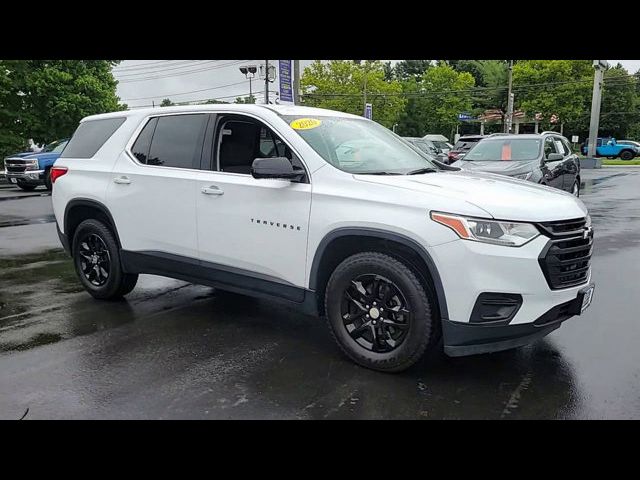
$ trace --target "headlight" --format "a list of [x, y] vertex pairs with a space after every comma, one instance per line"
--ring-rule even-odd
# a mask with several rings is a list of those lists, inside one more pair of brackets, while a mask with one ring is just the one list
[[37, 159], [29, 159], [25, 162], [26, 166], [25, 170], [38, 170], [38, 166], [39, 164]]
[[518, 247], [527, 243], [541, 234], [533, 224], [488, 220], [490, 219], [475, 218], [435, 212], [431, 212], [431, 219], [451, 229], [462, 239], [505, 246]]
[[528, 173], [516, 175], [513, 175], [512, 178], [515, 178], [525, 180], [529, 180], [533, 174], [533, 172], [528, 172]]

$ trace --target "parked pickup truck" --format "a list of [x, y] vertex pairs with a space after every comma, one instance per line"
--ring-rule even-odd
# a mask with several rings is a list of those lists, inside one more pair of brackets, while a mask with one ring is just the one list
[[50, 169], [63, 151], [69, 139], [63, 139], [53, 142], [45, 146], [40, 153], [27, 152], [11, 155], [4, 160], [6, 176], [6, 180], [10, 183], [15, 184], [23, 190], [28, 191], [34, 190], [38, 185], [45, 185], [49, 191], [51, 187]]
[[[639, 155], [640, 155], [640, 148], [629, 144], [620, 144], [616, 142], [615, 138], [598, 138], [596, 145], [596, 156], [599, 157], [615, 158], [619, 157], [623, 160], [630, 160]], [[581, 148], [583, 155], [587, 155], [588, 149], [588, 138]]]

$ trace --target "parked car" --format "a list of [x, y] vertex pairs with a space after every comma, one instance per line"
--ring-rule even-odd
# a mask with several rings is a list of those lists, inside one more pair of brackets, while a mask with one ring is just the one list
[[61, 244], [71, 254], [80, 283], [96, 299], [113, 299], [130, 293], [142, 273], [167, 276], [235, 292], [284, 301], [325, 318], [339, 347], [358, 364], [381, 371], [403, 371], [442, 342], [448, 355], [459, 356], [514, 348], [546, 335], [589, 306], [593, 292], [590, 264], [593, 231], [587, 209], [579, 199], [547, 187], [495, 176], [439, 167], [429, 157], [374, 121], [341, 112], [298, 106], [237, 104], [186, 106], [116, 112], [84, 118], [52, 170], [52, 202]]
[[429, 155], [433, 158], [445, 164], [449, 163], [448, 162], [448, 158], [446, 154], [431, 141], [418, 137], [402, 137], [407, 141], [418, 148], [423, 152]]
[[50, 190], [52, 185], [51, 178], [51, 168], [66, 146], [69, 139], [63, 139], [49, 143], [40, 153], [26, 152], [11, 155], [4, 159], [6, 177], [7, 181], [16, 185], [23, 190], [28, 191], [33, 191], [37, 186], [43, 185]]
[[478, 171], [494, 173], [545, 185], [567, 191], [578, 197], [580, 193], [580, 165], [579, 158], [572, 151], [568, 140], [560, 135], [543, 133], [544, 134], [528, 134], [491, 136], [480, 141], [464, 158], [452, 165], [471, 171]]
[[449, 163], [451, 164], [461, 159], [481, 140], [487, 136], [481, 135], [468, 135], [460, 137], [448, 154]]
[[[596, 142], [596, 157], [606, 157], [611, 159], [618, 158], [618, 157], [623, 160], [631, 160], [640, 154], [640, 148], [631, 144], [616, 142], [616, 138], [598, 138]], [[581, 150], [583, 155], [588, 155], [588, 145], [589, 139], [586, 139], [584, 144], [582, 145]]]
[[448, 155], [449, 151], [454, 147], [448, 140], [446, 136], [435, 134], [428, 134], [421, 138], [431, 142], [444, 153]]

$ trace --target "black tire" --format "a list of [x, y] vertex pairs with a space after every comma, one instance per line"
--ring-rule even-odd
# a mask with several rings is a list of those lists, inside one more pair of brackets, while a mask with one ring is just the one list
[[571, 193], [575, 196], [578, 197], [580, 196], [580, 182], [576, 179], [574, 182], [574, 183], [570, 192]]
[[17, 182], [17, 186], [24, 191], [33, 191], [38, 186], [36, 185], [35, 185], [24, 183], [19, 180]]
[[[72, 255], [76, 272], [85, 289], [96, 299], [117, 299], [131, 292], [137, 283], [138, 275], [123, 273], [118, 244], [110, 228], [100, 221], [95, 219], [88, 219], [79, 224], [73, 236], [72, 249]], [[93, 261], [87, 261], [87, 252], [93, 251], [101, 252], [90, 256], [99, 262], [91, 267]]]
[[44, 184], [47, 190], [50, 191], [52, 190], [51, 173], [51, 168], [47, 169], [45, 173], [45, 177]]
[[620, 153], [620, 157], [621, 159], [626, 161], [631, 160], [634, 158], [635, 154], [630, 150], [624, 150]]
[[[339, 346], [348, 357], [361, 366], [384, 372], [397, 372], [407, 369], [418, 361], [430, 347], [434, 347], [439, 339], [438, 319], [432, 313], [434, 303], [428, 292], [411, 269], [406, 265], [393, 257], [377, 252], [363, 252], [347, 258], [334, 270], [328, 282], [325, 294], [325, 309], [327, 321], [333, 336]], [[366, 309], [366, 305], [354, 301], [352, 288], [357, 288], [356, 295], [360, 294], [360, 289], [356, 286], [364, 287], [365, 281], [352, 282], [364, 278], [373, 278], [371, 293], [359, 298], [378, 299], [378, 308]], [[385, 301], [383, 297], [392, 288], [399, 294]], [[344, 324], [348, 317], [359, 318], [353, 322], [361, 322], [356, 328], [356, 323]], [[345, 307], [357, 309], [355, 314], [343, 313]], [[383, 313], [382, 305], [387, 306], [396, 301], [396, 306], [390, 307]], [[391, 336], [395, 334], [400, 336], [397, 342]], [[371, 341], [364, 339], [365, 334], [370, 335]], [[361, 332], [356, 340], [353, 336], [356, 332]], [[401, 330], [388, 325], [402, 326]], [[394, 347], [389, 342], [398, 343]], [[382, 351], [389, 347], [391, 351]], [[401, 311], [408, 311], [405, 316]], [[377, 295], [375, 292], [377, 279]], [[372, 347], [365, 346], [368, 342]], [[406, 304], [401, 310], [402, 303]]]

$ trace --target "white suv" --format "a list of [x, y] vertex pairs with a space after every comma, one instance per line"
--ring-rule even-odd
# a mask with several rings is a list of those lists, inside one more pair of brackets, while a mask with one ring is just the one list
[[443, 344], [446, 354], [457, 356], [514, 348], [544, 336], [589, 305], [593, 292], [590, 271], [592, 232], [588, 212], [580, 200], [556, 189], [489, 174], [470, 174], [439, 163], [376, 122], [352, 115], [307, 107], [247, 105], [207, 105], [118, 112], [84, 118], [52, 172], [54, 210], [61, 242], [72, 256], [80, 281], [95, 299], [119, 298], [132, 290], [140, 273], [162, 275], [232, 291], [292, 302], [327, 319], [337, 343], [351, 359], [364, 366], [383, 371], [400, 371], [412, 365], [427, 351]]

